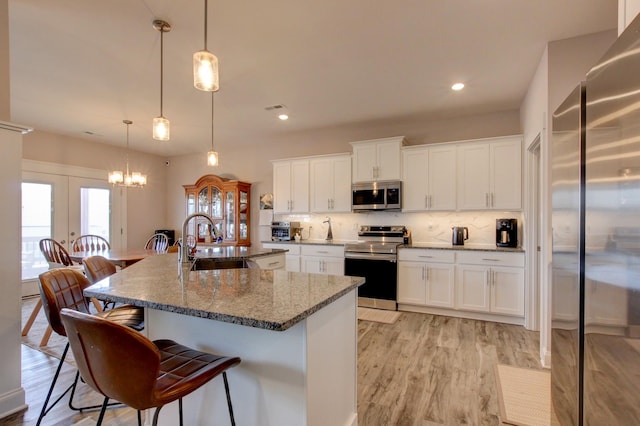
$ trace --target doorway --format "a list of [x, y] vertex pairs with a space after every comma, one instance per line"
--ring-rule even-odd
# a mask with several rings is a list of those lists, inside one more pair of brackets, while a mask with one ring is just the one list
[[[120, 191], [113, 189], [104, 178], [100, 179], [90, 176], [103, 175], [104, 171], [88, 172], [84, 169], [79, 173], [76, 169], [74, 174], [83, 174], [86, 176], [75, 176], [68, 174], [50, 173], [58, 165], [30, 164], [26, 171], [23, 163], [22, 188], [22, 297], [38, 293], [37, 276], [49, 268], [40, 251], [38, 243], [43, 238], [52, 238], [58, 241], [69, 251], [75, 238], [84, 234], [95, 234], [106, 238], [113, 247], [121, 247], [123, 225], [120, 221], [121, 197]], [[65, 167], [65, 171], [74, 173], [73, 168]], [[33, 171], [34, 168], [42, 171]]]

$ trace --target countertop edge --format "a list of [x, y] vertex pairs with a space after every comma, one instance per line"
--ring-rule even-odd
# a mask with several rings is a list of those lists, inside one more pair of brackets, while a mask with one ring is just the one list
[[135, 306], [153, 309], [195, 317], [208, 319], [245, 326], [273, 331], [284, 331], [290, 328], [336, 300], [357, 288], [365, 282], [364, 277], [360, 280], [354, 282], [340, 291], [291, 318], [283, 322], [271, 321], [225, 314], [216, 313], [172, 305], [140, 300], [106, 293], [98, 291], [94, 291], [89, 288], [84, 290], [84, 295], [88, 297], [95, 297], [105, 301], [128, 304]]

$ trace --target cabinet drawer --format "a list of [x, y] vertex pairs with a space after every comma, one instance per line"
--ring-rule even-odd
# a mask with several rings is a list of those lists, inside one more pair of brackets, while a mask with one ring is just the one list
[[344, 246], [315, 245], [301, 245], [301, 254], [304, 256], [317, 256], [340, 257], [344, 257]]
[[451, 250], [414, 249], [406, 248], [398, 250], [398, 261], [436, 262], [439, 263], [454, 263], [455, 259], [455, 251]]
[[288, 255], [299, 255], [300, 253], [300, 245], [298, 244], [290, 243], [286, 244], [278, 243], [263, 243], [263, 247], [266, 249], [280, 249], [287, 250], [289, 251], [285, 254]]
[[277, 255], [275, 256], [269, 256], [253, 258], [252, 260], [262, 269], [285, 269], [286, 263], [286, 257], [283, 255]]
[[524, 253], [485, 252], [483, 251], [474, 252], [468, 251], [459, 251], [457, 254], [457, 264], [473, 264], [487, 266], [501, 266], [524, 267]]

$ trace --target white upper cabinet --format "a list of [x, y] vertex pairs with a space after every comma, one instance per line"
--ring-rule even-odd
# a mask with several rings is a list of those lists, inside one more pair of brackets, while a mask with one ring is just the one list
[[351, 212], [351, 155], [346, 155], [341, 155], [313, 158], [310, 161], [310, 194], [311, 212], [317, 213], [328, 212]]
[[403, 177], [403, 211], [440, 210], [456, 210], [456, 146], [451, 144], [430, 147], [406, 148], [402, 151]]
[[515, 210], [522, 209], [522, 140], [520, 136], [490, 139], [482, 142], [462, 143], [458, 145], [458, 192], [458, 209], [465, 210], [506, 209]]
[[393, 180], [400, 180], [402, 171], [401, 162], [401, 148], [404, 143], [404, 137], [394, 137], [392, 138], [380, 139], [356, 142], [351, 142], [353, 149], [353, 162], [352, 179], [353, 183], [360, 182], [382, 181]]
[[297, 160], [281, 160], [273, 162], [273, 177], [274, 181], [273, 185], [274, 197], [274, 213], [305, 213], [309, 212], [309, 159], [299, 159]]

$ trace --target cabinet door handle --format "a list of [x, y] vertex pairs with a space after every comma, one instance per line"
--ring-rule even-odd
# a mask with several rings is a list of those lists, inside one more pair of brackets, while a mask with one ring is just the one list
[[279, 262], [277, 261], [272, 262], [268, 263], [268, 266], [274, 266], [279, 264]]
[[489, 261], [496, 262], [500, 261], [500, 259], [490, 258], [482, 258], [483, 261]]
[[489, 194], [487, 193], [485, 193], [485, 206], [488, 207], [489, 207]]
[[433, 258], [433, 256], [425, 255], [420, 255], [417, 257], [422, 258]]
[[491, 193], [490, 195], [491, 207], [495, 206], [494, 205], [494, 193]]
[[331, 209], [333, 210], [335, 207], [335, 200], [333, 199], [331, 199]]
[[487, 269], [486, 274], [486, 285], [489, 286], [490, 282], [490, 271], [491, 270]]
[[429, 279], [429, 268], [427, 267], [424, 268], [425, 272], [425, 279], [428, 283]]
[[433, 196], [429, 195], [429, 209], [433, 208], [432, 207], [432, 197]]
[[425, 201], [424, 199], [425, 208], [427, 208], [428, 210], [429, 206], [428, 195], [425, 195]]
[[317, 253], [321, 253], [328, 254], [329, 252], [325, 250], [318, 250]]
[[421, 272], [422, 272], [421, 276], [422, 275], [421, 277], [424, 282], [426, 280], [425, 275], [425, 268], [423, 265]]

